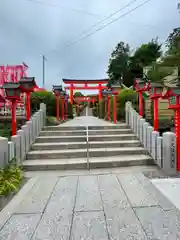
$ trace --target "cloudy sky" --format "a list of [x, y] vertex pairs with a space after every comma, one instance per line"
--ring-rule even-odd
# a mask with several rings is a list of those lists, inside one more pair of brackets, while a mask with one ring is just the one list
[[[19, 64], [24, 61], [29, 67], [28, 72], [30, 76], [35, 76], [39, 86], [42, 87], [42, 55], [45, 54], [48, 60], [46, 64], [46, 88], [51, 90], [52, 84], [60, 84], [62, 78], [94, 79], [106, 77], [107, 66], [111, 51], [119, 41], [124, 41], [130, 44], [133, 49], [157, 36], [159, 37], [159, 42], [164, 43], [169, 33], [174, 28], [179, 26], [180, 20], [180, 15], [177, 10], [177, 4], [178, 0], [151, 0], [141, 7], [135, 10], [123, 17], [124, 14], [144, 2], [146, 0], [137, 0], [128, 7], [114, 15], [92, 29], [91, 27], [112, 13], [120, 9], [133, 0], [90, 0], [92, 1], [83, 0], [0, 0], [0, 65], [7, 64]], [[99, 31], [94, 32], [119, 16], [121, 18]], [[92, 33], [89, 37], [86, 36]]]

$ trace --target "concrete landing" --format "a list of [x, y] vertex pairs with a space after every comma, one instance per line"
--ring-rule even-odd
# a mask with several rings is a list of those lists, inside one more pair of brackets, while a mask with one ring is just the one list
[[47, 173], [38, 177], [32, 177], [15, 198], [0, 214], [0, 239], [3, 240], [11, 239], [16, 240], [57, 240], [61, 239], [68, 240], [85, 240], [89, 239], [98, 240], [108, 240], [112, 239], [123, 240], [131, 239], [135, 240], [158, 239], [167, 239], [171, 240], [180, 239], [180, 213], [170, 201], [160, 192], [155, 187], [148, 178], [145, 177], [142, 172], [127, 169], [125, 173], [119, 172], [117, 170], [113, 172], [104, 174], [96, 172], [94, 175], [90, 172], [83, 175], [77, 174], [74, 170], [74, 176], [65, 175], [61, 178], [58, 174], [47, 177]]

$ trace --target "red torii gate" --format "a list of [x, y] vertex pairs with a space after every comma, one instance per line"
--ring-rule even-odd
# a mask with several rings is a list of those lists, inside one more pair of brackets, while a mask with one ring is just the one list
[[[64, 88], [67, 90], [70, 90], [70, 101], [72, 105], [73, 103], [73, 96], [74, 90], [98, 90], [99, 92], [99, 101], [102, 100], [102, 90], [104, 89], [108, 89], [108, 87], [103, 85], [104, 84], [106, 84], [107, 86], [108, 80], [108, 79], [89, 80], [83, 80], [67, 79], [62, 79], [64, 83], [70, 85]], [[87, 86], [90, 84], [98, 84], [98, 86]], [[78, 86], [74, 84], [78, 84], [78, 85], [82, 84], [85, 86]]]

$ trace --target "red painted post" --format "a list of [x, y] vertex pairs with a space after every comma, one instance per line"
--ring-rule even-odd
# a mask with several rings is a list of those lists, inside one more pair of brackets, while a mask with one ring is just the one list
[[153, 99], [154, 109], [154, 131], [158, 131], [158, 98], [154, 98], [156, 99]]
[[29, 121], [31, 117], [31, 112], [30, 99], [30, 92], [26, 92], [26, 120]]
[[143, 117], [143, 98], [142, 91], [139, 91], [139, 115]]
[[70, 86], [70, 101], [72, 105], [73, 103], [73, 95], [74, 85], [72, 83]]
[[17, 126], [16, 121], [16, 100], [12, 100], [11, 112], [12, 116], [12, 136], [17, 134], [17, 127], [16, 124]]
[[110, 102], [111, 99], [109, 95], [108, 97], [108, 121], [110, 121], [111, 117], [111, 100]]
[[61, 100], [62, 106], [61, 105], [62, 110], [62, 120], [64, 121], [65, 120], [64, 111], [64, 97], [62, 97], [62, 102]]
[[103, 100], [102, 99], [102, 85], [100, 83], [98, 89], [99, 87], [99, 101]]
[[68, 120], [68, 100], [65, 100], [65, 119]]
[[59, 105], [59, 97], [60, 96], [56, 95], [56, 118], [58, 122], [60, 119]]
[[116, 95], [114, 95], [113, 108], [114, 122], [116, 125], [117, 121], [117, 108], [116, 105], [117, 107], [116, 100]]

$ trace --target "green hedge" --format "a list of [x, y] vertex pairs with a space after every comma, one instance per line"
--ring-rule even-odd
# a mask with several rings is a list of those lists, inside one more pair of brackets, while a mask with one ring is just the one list
[[[125, 118], [125, 103], [128, 101], [132, 102], [134, 108], [138, 111], [138, 97], [137, 92], [131, 89], [123, 89], [117, 97], [117, 118], [118, 121], [126, 119]], [[101, 102], [97, 103], [95, 107], [92, 109], [93, 115], [103, 119], [106, 118], [105, 113], [105, 103], [103, 99]], [[111, 111], [110, 112], [111, 119], [113, 122], [113, 111], [114, 101], [114, 97], [112, 96], [110, 100], [110, 106]]]
[[[56, 98], [54, 94], [51, 92], [44, 91], [40, 92], [35, 92], [31, 94], [31, 106], [32, 112], [34, 112], [38, 110], [40, 106], [40, 102], [41, 104], [42, 102], [46, 104], [46, 110], [47, 116], [56, 116]], [[68, 118], [73, 118], [73, 107], [71, 103], [69, 101], [68, 103]], [[59, 100], [60, 104], [60, 117], [62, 116], [61, 113], [62, 113], [61, 109], [62, 104], [61, 100]]]

